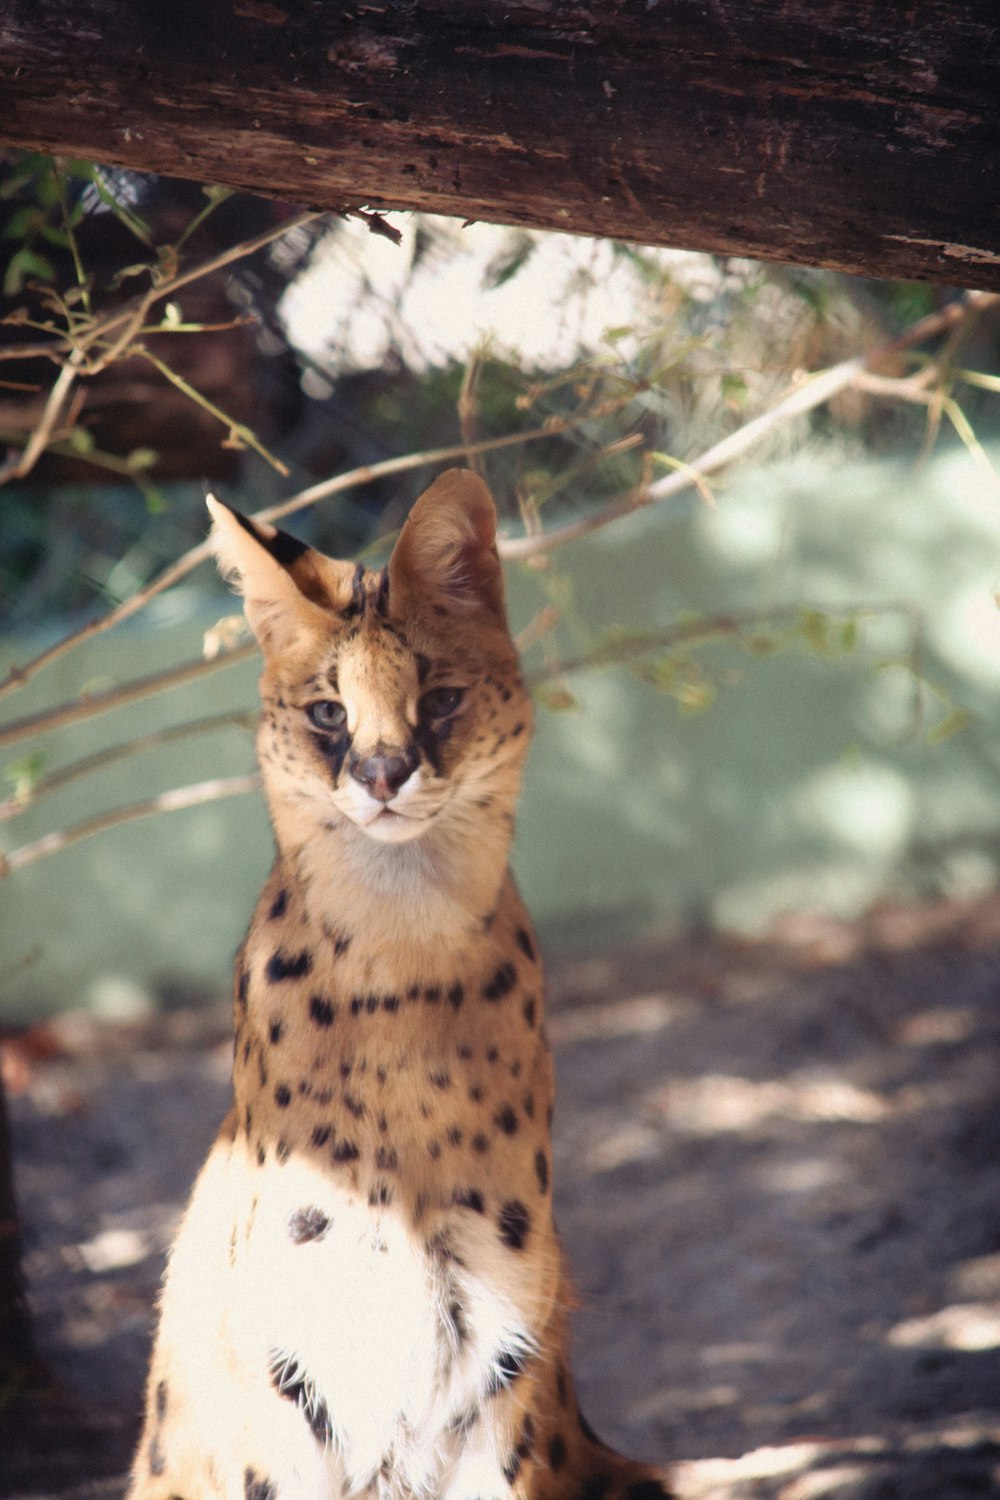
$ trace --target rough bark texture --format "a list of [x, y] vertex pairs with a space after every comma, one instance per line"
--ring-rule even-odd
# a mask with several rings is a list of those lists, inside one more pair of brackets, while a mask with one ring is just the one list
[[14, 144], [239, 187], [330, 209], [364, 202], [822, 265], [879, 276], [939, 279], [961, 285], [1000, 288], [1000, 44], [994, 0], [922, 0], [921, 5], [858, 0], [540, 0], [381, 0], [352, 5], [296, 0], [8, 0], [0, 20], [0, 137]]

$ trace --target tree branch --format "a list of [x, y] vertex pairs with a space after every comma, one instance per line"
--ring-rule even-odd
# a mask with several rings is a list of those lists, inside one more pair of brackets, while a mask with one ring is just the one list
[[232, 796], [258, 791], [262, 782], [258, 773], [228, 778], [218, 778], [163, 792], [150, 799], [100, 814], [70, 828], [51, 833], [6, 854], [0, 851], [0, 880], [43, 858], [110, 828], [160, 813], [184, 809]]

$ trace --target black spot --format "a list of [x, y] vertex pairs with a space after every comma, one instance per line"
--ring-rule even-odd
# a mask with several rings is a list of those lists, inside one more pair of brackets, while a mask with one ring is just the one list
[[523, 1016], [529, 1028], [534, 1028], [536, 1021], [537, 1007], [535, 998], [530, 998], [525, 1001], [523, 1009]]
[[313, 1130], [311, 1137], [311, 1143], [313, 1147], [320, 1148], [326, 1145], [332, 1137], [332, 1127], [328, 1125], [318, 1125]]
[[249, 972], [241, 967], [238, 971], [237, 976], [237, 1000], [241, 1010], [245, 1011], [247, 1006], [249, 983], [250, 977]]
[[486, 1054], [486, 1060], [491, 1064], [496, 1062], [499, 1057], [499, 1052], [497, 1046], [491, 1046], [487, 1048]]
[[481, 1102], [484, 1096], [484, 1092], [481, 1086], [477, 1084], [469, 1085], [468, 1092], [468, 1097], [471, 1102], [477, 1103]]
[[473, 1150], [480, 1154], [484, 1154], [489, 1150], [490, 1144], [486, 1135], [480, 1132], [476, 1134], [472, 1137], [471, 1143]]
[[288, 893], [286, 889], [282, 888], [277, 893], [272, 903], [269, 913], [269, 919], [274, 920], [284, 916], [287, 909], [288, 899]]
[[494, 1122], [504, 1134], [513, 1135], [518, 1130], [518, 1122], [516, 1113], [509, 1104], [504, 1104], [498, 1111], [494, 1117]]
[[397, 1151], [390, 1147], [380, 1146], [376, 1152], [375, 1163], [377, 1168], [386, 1171], [397, 1171], [399, 1165]]
[[509, 1455], [502, 1468], [504, 1478], [508, 1484], [513, 1485], [515, 1482], [520, 1472], [522, 1461], [519, 1453], [515, 1451]]
[[272, 1019], [269, 1026], [269, 1037], [271, 1044], [275, 1045], [280, 1042], [283, 1032], [283, 1022], [279, 1019]]
[[350, 935], [336, 934], [333, 939], [335, 956], [339, 956], [346, 951], [352, 941]]
[[427, 1144], [427, 1151], [432, 1160], [439, 1160], [442, 1150], [441, 1143], [435, 1139], [431, 1139]]
[[485, 1203], [482, 1193], [472, 1188], [465, 1189], [455, 1189], [452, 1195], [452, 1201], [455, 1206], [468, 1208], [481, 1215], [485, 1212]]
[[345, 1092], [344, 1097], [344, 1103], [354, 1118], [361, 1118], [364, 1112], [364, 1107], [363, 1103], [351, 1095]]
[[436, 1088], [443, 1091], [449, 1089], [452, 1083], [450, 1074], [445, 1070], [439, 1070], [428, 1074], [428, 1081]]
[[278, 949], [267, 962], [266, 973], [269, 982], [274, 983], [302, 978], [310, 972], [312, 965], [312, 955], [306, 950], [293, 955]]
[[379, 1066], [376, 1070], [376, 1077], [377, 1081], [380, 1085], [384, 1085], [387, 1081], [388, 1075], [387, 1070], [383, 1067]]
[[548, 1442], [548, 1459], [550, 1468], [555, 1472], [559, 1471], [565, 1463], [567, 1455], [566, 1444], [561, 1434], [555, 1433]]
[[398, 1011], [399, 1005], [399, 997], [393, 994], [382, 997], [382, 1006], [383, 1010], [389, 1013], [394, 1013]]
[[273, 1484], [267, 1479], [261, 1479], [252, 1468], [247, 1467], [244, 1474], [244, 1494], [245, 1500], [277, 1500], [277, 1493]]
[[530, 1216], [524, 1205], [518, 1200], [508, 1200], [501, 1208], [498, 1223], [501, 1239], [510, 1249], [522, 1250], [531, 1228]]
[[549, 1168], [547, 1159], [545, 1153], [540, 1150], [536, 1153], [534, 1164], [536, 1175], [541, 1193], [546, 1194], [549, 1184]]
[[263, 1167], [266, 1163], [266, 1152], [262, 1142], [258, 1142], [256, 1149], [256, 1157], [259, 1166]]
[[309, 1013], [311, 1021], [318, 1027], [326, 1028], [332, 1025], [335, 1013], [335, 1004], [321, 995], [317, 994], [310, 997], [309, 1005]]
[[511, 731], [511, 738], [516, 738], [523, 734], [526, 726], [523, 722], [518, 722]]
[[291, 1148], [288, 1142], [284, 1137], [280, 1137], [276, 1145], [276, 1158], [279, 1164], [285, 1164], [289, 1159], [291, 1152]]
[[158, 1432], [153, 1435], [149, 1450], [149, 1470], [152, 1477], [161, 1477], [166, 1471], [166, 1457], [160, 1441], [160, 1436]]
[[634, 1483], [625, 1491], [623, 1500], [670, 1500], [669, 1492], [655, 1479], [646, 1479]]
[[424, 993], [424, 999], [426, 1003], [435, 1004], [439, 1002], [440, 998], [440, 987], [436, 986], [430, 986], [425, 988]]
[[380, 1180], [369, 1192], [368, 1201], [370, 1207], [387, 1206], [392, 1202], [392, 1192], [388, 1184]]
[[368, 1014], [373, 1014], [377, 1012], [381, 1001], [377, 995], [369, 995], [366, 1000], [365, 1007]]
[[449, 1303], [446, 1313], [447, 1321], [450, 1326], [454, 1342], [460, 1347], [468, 1340], [468, 1328], [465, 1314], [466, 1310], [461, 1302], [456, 1299]]
[[491, 1396], [509, 1388], [524, 1370], [527, 1356], [520, 1351], [501, 1347], [494, 1359], [487, 1377], [486, 1394]]
[[343, 1163], [357, 1160], [361, 1154], [355, 1142], [348, 1140], [337, 1141], [332, 1149], [331, 1154], [332, 1160], [339, 1163]]
[[490, 981], [483, 987], [482, 994], [487, 1001], [495, 1002], [507, 995], [514, 987], [517, 981], [517, 975], [513, 964], [506, 962], [498, 968]]
[[450, 1145], [457, 1148], [462, 1144], [463, 1138], [463, 1133], [462, 1128], [456, 1125], [451, 1125], [447, 1131], [447, 1138]]
[[325, 1235], [329, 1227], [329, 1218], [313, 1205], [294, 1211], [289, 1221], [288, 1230], [289, 1236], [294, 1244], [301, 1244], [320, 1239]]
[[275, 1087], [274, 1096], [276, 1104], [281, 1108], [287, 1108], [291, 1100], [291, 1092], [287, 1085], [280, 1084]]
[[160, 1380], [156, 1386], [155, 1397], [155, 1416], [157, 1423], [162, 1423], [166, 1414], [168, 1403], [168, 1388], [166, 1380]]
[[352, 1015], [358, 1015], [364, 1010], [364, 997], [356, 996], [351, 999], [351, 1011]]
[[535, 962], [536, 955], [530, 934], [523, 928], [518, 928], [516, 935], [516, 940], [521, 950], [530, 962]]
[[455, 983], [448, 989], [447, 998], [453, 1009], [457, 1010], [462, 1006], [464, 999], [464, 990], [461, 983]]
[[279, 1359], [272, 1364], [270, 1372], [271, 1383], [282, 1397], [292, 1402], [302, 1413], [317, 1442], [326, 1445], [332, 1438], [332, 1426], [325, 1402], [310, 1396], [308, 1384], [304, 1377], [290, 1378], [283, 1362]]
[[409, 1002], [415, 1002], [419, 999], [420, 993], [419, 987], [415, 985], [411, 985], [407, 991], [407, 995], [406, 997]]
[[533, 1095], [529, 1094], [524, 1096], [522, 1102], [522, 1106], [526, 1115], [530, 1119], [534, 1119], [535, 1109], [535, 1105]]
[[579, 1492], [578, 1500], [603, 1500], [611, 1486], [610, 1475], [590, 1475]]

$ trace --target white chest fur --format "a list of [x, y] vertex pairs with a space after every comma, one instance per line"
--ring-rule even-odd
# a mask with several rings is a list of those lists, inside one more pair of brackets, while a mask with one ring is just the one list
[[[476, 1412], [478, 1464], [490, 1466], [490, 1396], [504, 1370], [531, 1351], [529, 1307], [504, 1272], [510, 1257], [498, 1257], [495, 1277], [480, 1240], [480, 1223], [471, 1211], [446, 1242], [425, 1244], [392, 1208], [372, 1207], [299, 1158], [264, 1170], [251, 1170], [239, 1143], [217, 1148], [200, 1179], [172, 1258], [163, 1312], [184, 1311], [184, 1378], [196, 1402], [201, 1385], [219, 1438], [218, 1387], [212, 1375], [223, 1365], [244, 1397], [233, 1409], [234, 1423], [279, 1421], [292, 1438], [293, 1493], [316, 1498], [356, 1493], [374, 1482], [382, 1497], [424, 1492], [447, 1494], [461, 1467], [469, 1415]], [[245, 1445], [247, 1433], [232, 1432], [233, 1447]], [[213, 1301], [228, 1310], [222, 1324]]]

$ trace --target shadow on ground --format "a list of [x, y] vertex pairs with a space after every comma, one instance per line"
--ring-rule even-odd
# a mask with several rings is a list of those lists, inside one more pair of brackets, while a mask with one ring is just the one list
[[[973, 904], [883, 910], [854, 925], [798, 918], [761, 943], [676, 942], [561, 966], [551, 975], [550, 1029], [560, 1068], [555, 1157], [558, 1214], [582, 1296], [574, 1359], [586, 1409], [604, 1438], [636, 1455], [671, 1464], [682, 1500], [901, 1500], [1000, 1493], [1000, 896]], [[74, 1404], [49, 1406], [47, 1436], [26, 1438], [12, 1493], [120, 1495], [120, 1478], [80, 1489], [87, 1476], [122, 1472], [137, 1420], [153, 1302], [176, 1213], [225, 1106], [229, 1045], [224, 1011], [178, 1012], [130, 1029], [71, 1017], [7, 1046], [29, 1272], [43, 1346]]]

